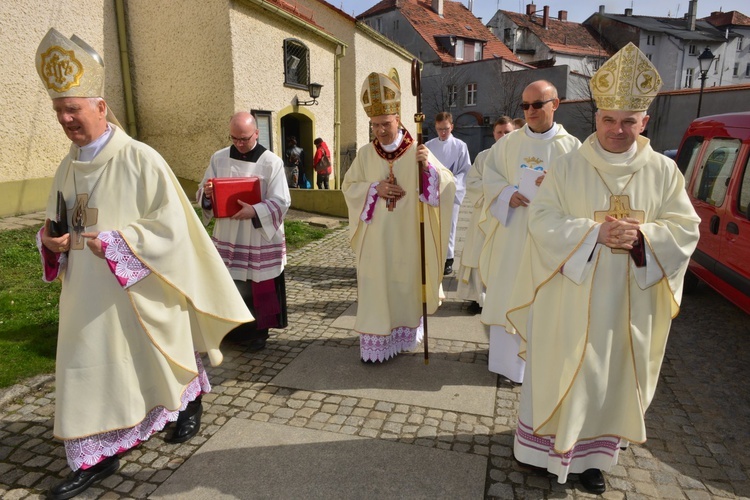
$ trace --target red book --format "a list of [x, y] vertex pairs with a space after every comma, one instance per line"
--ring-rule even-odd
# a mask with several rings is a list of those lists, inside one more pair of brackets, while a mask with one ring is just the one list
[[237, 201], [240, 200], [246, 203], [253, 205], [261, 202], [261, 191], [260, 182], [257, 177], [233, 177], [229, 178], [214, 178], [209, 180], [213, 186], [213, 194], [212, 199], [214, 218], [223, 218], [230, 217], [237, 213], [242, 207]]

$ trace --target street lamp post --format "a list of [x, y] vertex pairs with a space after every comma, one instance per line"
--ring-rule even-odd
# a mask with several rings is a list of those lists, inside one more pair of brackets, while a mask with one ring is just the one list
[[697, 112], [697, 117], [700, 117], [701, 106], [705, 82], [707, 78], [707, 74], [714, 59], [714, 55], [707, 46], [706, 49], [698, 56], [698, 60], [700, 71], [700, 79], [701, 83], [700, 88], [698, 105]]

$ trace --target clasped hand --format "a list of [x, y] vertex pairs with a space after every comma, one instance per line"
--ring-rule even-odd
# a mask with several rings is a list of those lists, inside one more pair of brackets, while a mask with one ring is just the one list
[[607, 247], [620, 249], [631, 250], [636, 242], [638, 241], [640, 228], [640, 223], [637, 219], [627, 218], [617, 219], [608, 215], [605, 219], [600, 228], [597, 242], [606, 245]]

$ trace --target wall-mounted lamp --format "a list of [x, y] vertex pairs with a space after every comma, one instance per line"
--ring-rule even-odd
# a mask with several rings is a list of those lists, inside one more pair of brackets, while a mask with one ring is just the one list
[[321, 90], [323, 85], [316, 83], [309, 83], [308, 86], [309, 95], [313, 99], [305, 101], [300, 101], [295, 94], [294, 103], [295, 106], [306, 106], [317, 105], [318, 103], [317, 99], [320, 95]]

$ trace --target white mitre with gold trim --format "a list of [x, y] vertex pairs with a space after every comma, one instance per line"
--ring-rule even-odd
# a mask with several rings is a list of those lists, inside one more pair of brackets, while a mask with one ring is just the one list
[[53, 28], [51, 28], [38, 46], [36, 54], [36, 69], [49, 95], [53, 99], [63, 97], [103, 97], [104, 89], [105, 67], [102, 59], [96, 51], [74, 35], [70, 40]]
[[662, 81], [656, 69], [649, 59], [631, 42], [624, 47], [604, 63], [591, 79], [590, 87], [598, 109], [632, 111], [646, 111], [662, 86]]
[[400, 114], [400, 99], [401, 93], [399, 84], [395, 81], [384, 74], [374, 72], [369, 74], [362, 86], [361, 95], [361, 101], [368, 117], [396, 114]]

